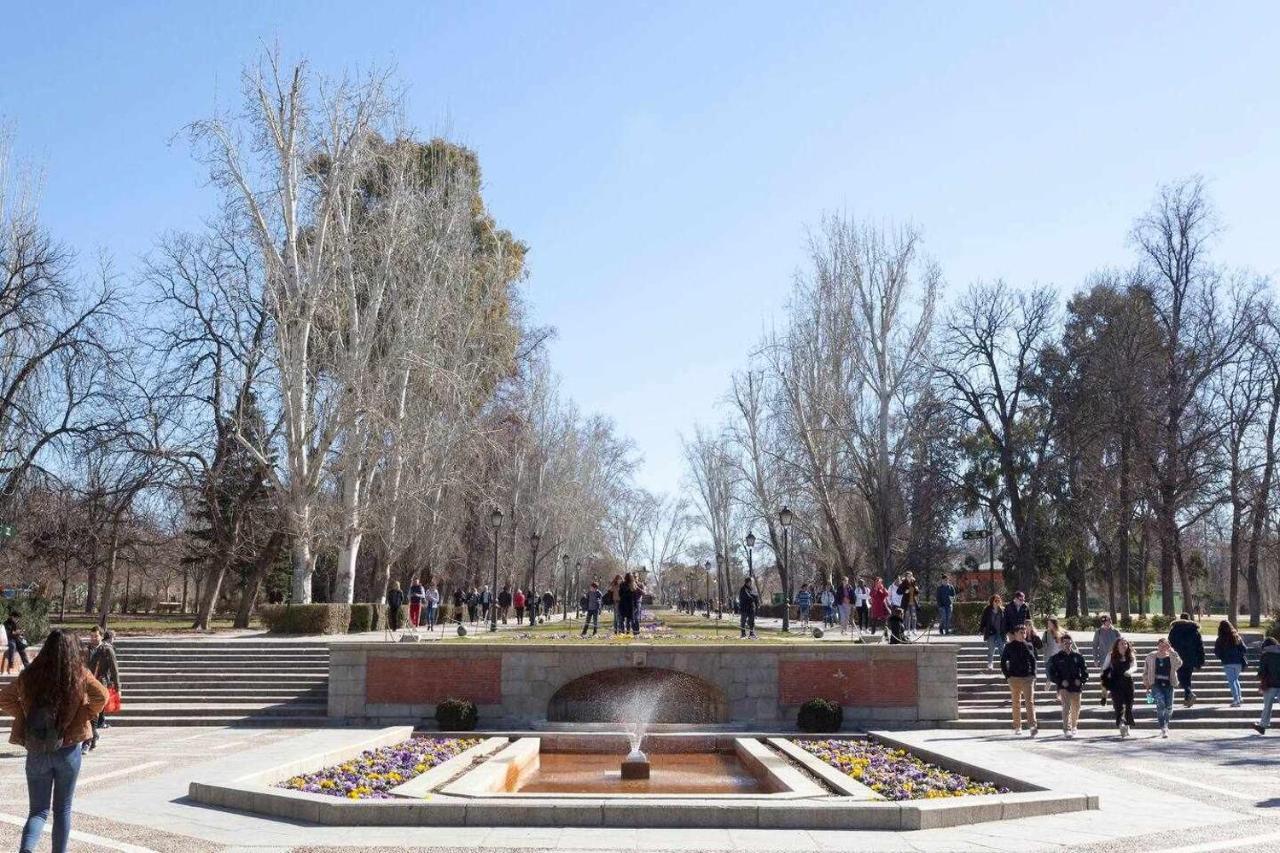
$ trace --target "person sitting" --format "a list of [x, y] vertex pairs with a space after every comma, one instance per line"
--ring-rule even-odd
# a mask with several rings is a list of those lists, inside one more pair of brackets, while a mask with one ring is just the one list
[[892, 611], [887, 623], [889, 639], [889, 644], [906, 644], [910, 641], [906, 638], [905, 630], [904, 611], [902, 607], [895, 607]]

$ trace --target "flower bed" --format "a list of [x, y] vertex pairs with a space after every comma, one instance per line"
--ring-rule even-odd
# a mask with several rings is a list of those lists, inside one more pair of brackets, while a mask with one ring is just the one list
[[308, 774], [298, 775], [280, 783], [275, 787], [353, 799], [387, 799], [391, 797], [390, 790], [480, 743], [477, 738], [416, 738], [402, 743], [364, 752], [358, 757], [338, 765]]
[[913, 800], [1009, 793], [1006, 789], [925, 762], [905, 750], [891, 748], [866, 740], [825, 739], [821, 740], [795, 740], [795, 744], [889, 800]]

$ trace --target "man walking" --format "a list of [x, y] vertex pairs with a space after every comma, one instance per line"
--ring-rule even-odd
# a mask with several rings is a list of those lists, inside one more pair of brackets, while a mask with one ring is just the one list
[[603, 601], [603, 595], [600, 589], [598, 581], [593, 581], [584, 597], [586, 601], [584, 622], [581, 635], [586, 638], [589, 625], [593, 636], [597, 635], [599, 623], [599, 616]]
[[1001, 671], [1008, 684], [1012, 700], [1012, 722], [1014, 735], [1021, 735], [1022, 725], [1021, 705], [1025, 700], [1027, 722], [1029, 726], [1030, 736], [1034, 738], [1039, 733], [1035, 710], [1034, 687], [1036, 668], [1036, 657], [1026, 638], [1026, 628], [1020, 624], [1011, 631], [1010, 638], [1001, 655]]
[[1192, 689], [1192, 680], [1194, 672], [1203, 667], [1205, 660], [1203, 641], [1198, 624], [1192, 621], [1188, 613], [1184, 612], [1171, 625], [1168, 636], [1169, 643], [1178, 654], [1182, 662], [1177, 671], [1178, 686], [1183, 690], [1183, 704], [1188, 707], [1195, 703], [1196, 697]]
[[1017, 626], [1032, 622], [1024, 591], [1018, 591], [1005, 609], [1004, 618], [1004, 626], [1011, 631]]
[[943, 635], [949, 635], [951, 631], [952, 613], [956, 590], [950, 582], [948, 574], [943, 574], [941, 581], [936, 591], [936, 600], [939, 616], [939, 633]]

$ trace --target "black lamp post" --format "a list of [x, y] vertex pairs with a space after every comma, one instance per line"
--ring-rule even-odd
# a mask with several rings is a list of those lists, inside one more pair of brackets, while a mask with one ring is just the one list
[[[541, 537], [536, 530], [530, 534], [531, 552], [531, 561], [530, 580], [529, 595], [525, 598], [536, 597], [536, 578], [537, 556], [538, 549]], [[536, 616], [534, 616], [533, 621], [536, 625]]]
[[789, 532], [793, 519], [793, 514], [785, 504], [779, 512], [779, 520], [783, 528], [784, 548], [783, 572], [784, 602], [781, 631], [785, 633], [789, 633], [789, 610], [791, 598], [790, 594], [791, 586], [791, 574], [789, 562]]
[[753, 551], [756, 540], [753, 533], [749, 532], [745, 538], [746, 551], [748, 566], [748, 575], [754, 582], [753, 559]]
[[503, 514], [500, 509], [495, 508], [491, 514], [490, 519], [494, 535], [492, 582], [490, 589], [490, 600], [489, 604], [490, 620], [490, 632], [497, 632], [497, 613], [496, 602], [498, 570], [498, 537], [503, 518]]
[[580, 577], [582, 562], [576, 560], [575, 565], [574, 584], [573, 589], [575, 605], [575, 618], [580, 618], [581, 585]]

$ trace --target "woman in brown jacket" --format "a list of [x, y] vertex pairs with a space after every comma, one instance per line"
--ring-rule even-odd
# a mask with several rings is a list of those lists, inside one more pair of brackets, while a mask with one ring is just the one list
[[24, 853], [34, 850], [49, 816], [51, 801], [53, 813], [52, 853], [65, 853], [71, 828], [72, 797], [81, 764], [81, 744], [93, 736], [91, 724], [107, 702], [108, 692], [85, 668], [78, 641], [70, 634], [55, 629], [46, 638], [38, 656], [16, 679], [0, 691], [0, 709], [14, 718], [9, 742], [27, 748], [26, 771], [29, 795], [29, 815], [22, 834], [20, 850]]

